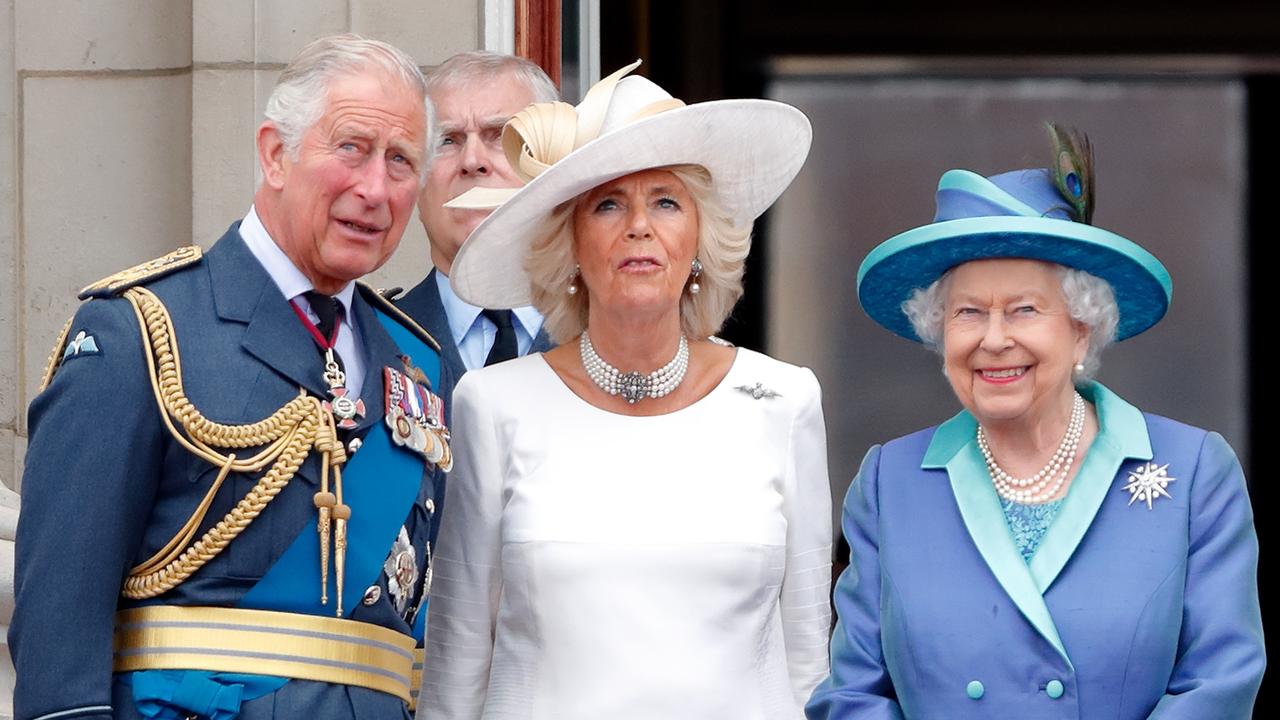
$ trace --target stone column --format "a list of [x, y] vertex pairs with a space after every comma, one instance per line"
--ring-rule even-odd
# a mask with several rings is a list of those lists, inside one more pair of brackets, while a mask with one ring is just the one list
[[[103, 276], [187, 244], [209, 245], [247, 211], [257, 179], [254, 136], [266, 99], [280, 70], [304, 43], [323, 34], [351, 31], [392, 42], [427, 67], [457, 52], [496, 43], [509, 48], [511, 39], [494, 34], [501, 21], [509, 22], [511, 0], [127, 0], [0, 0], [0, 291], [0, 484], [0, 546], [0, 619], [6, 631], [12, 608], [12, 539], [17, 517], [17, 499], [26, 441], [25, 410], [35, 392], [57, 333], [78, 306], [77, 289]], [[371, 281], [380, 285], [412, 285], [429, 270], [426, 237], [415, 217], [397, 254]], [[9, 719], [13, 675], [4, 638], [0, 635], [0, 720]]]

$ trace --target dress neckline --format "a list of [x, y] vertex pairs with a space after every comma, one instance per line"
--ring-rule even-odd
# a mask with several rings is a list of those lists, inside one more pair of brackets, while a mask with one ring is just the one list
[[719, 394], [727, 387], [731, 377], [738, 371], [744, 348], [735, 347], [733, 360], [722, 378], [705, 395], [686, 406], [669, 412], [652, 415], [627, 415], [598, 407], [576, 393], [547, 362], [543, 353], [535, 353], [539, 363], [551, 377], [558, 392], [566, 396], [572, 401], [582, 405], [594, 412], [608, 417], [644, 420], [675, 417], [692, 411], [704, 404], [712, 397]]

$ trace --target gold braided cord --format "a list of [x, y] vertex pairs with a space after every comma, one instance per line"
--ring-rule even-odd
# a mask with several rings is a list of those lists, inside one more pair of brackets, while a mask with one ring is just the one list
[[58, 336], [47, 362], [46, 367], [37, 392], [41, 392], [47, 388], [61, 362], [67, 341], [74, 319], [74, 314], [65, 324]]
[[[220, 469], [218, 476], [190, 519], [158, 553], [131, 570], [121, 594], [130, 599], [152, 598], [178, 586], [218, 554], [253, 522], [293, 477], [313, 447], [322, 453], [323, 468], [336, 467], [346, 460], [345, 450], [337, 437], [332, 417], [324, 409], [319, 399], [301, 393], [267, 418], [254, 423], [242, 425], [219, 424], [204, 417], [186, 397], [182, 381], [180, 358], [173, 331], [173, 321], [160, 299], [143, 287], [134, 287], [123, 293], [135, 310], [144, 339], [145, 356], [154, 394], [162, 418], [171, 435], [186, 449]], [[269, 469], [227, 515], [192, 544], [188, 544], [202, 522], [219, 487], [230, 472], [256, 472], [269, 465]], [[246, 459], [218, 452], [217, 448], [244, 448], [264, 446], [258, 453]]]

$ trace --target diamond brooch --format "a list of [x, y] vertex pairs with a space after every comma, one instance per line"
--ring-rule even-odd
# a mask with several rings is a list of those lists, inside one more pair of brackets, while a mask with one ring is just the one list
[[1167, 474], [1168, 464], [1158, 466], [1153, 461], [1140, 465], [1128, 473], [1130, 479], [1122, 488], [1132, 494], [1128, 504], [1132, 505], [1135, 501], [1144, 501], [1150, 511], [1152, 504], [1156, 498], [1161, 496], [1172, 499], [1167, 490], [1168, 484], [1177, 480]]

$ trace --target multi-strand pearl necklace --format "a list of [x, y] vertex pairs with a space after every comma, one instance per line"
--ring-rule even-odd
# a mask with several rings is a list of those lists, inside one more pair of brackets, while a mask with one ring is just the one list
[[687, 339], [682, 335], [679, 339], [678, 349], [673, 359], [661, 368], [647, 374], [634, 371], [624, 373], [605, 361], [596, 352], [590, 341], [588, 333], [584, 330], [580, 338], [580, 354], [583, 365], [588, 375], [595, 384], [611, 396], [621, 395], [630, 405], [646, 397], [656, 399], [669, 394], [677, 388], [684, 378], [687, 370], [689, 353]]
[[1079, 393], [1075, 393], [1071, 415], [1067, 429], [1057, 449], [1046, 465], [1034, 475], [1026, 479], [1012, 477], [998, 465], [993, 455], [982, 427], [977, 428], [977, 443], [985, 461], [997, 493], [1004, 499], [1024, 504], [1045, 502], [1056, 495], [1070, 473], [1084, 429], [1085, 403]]

